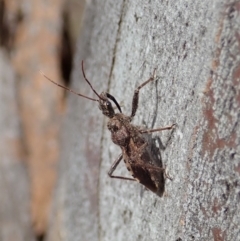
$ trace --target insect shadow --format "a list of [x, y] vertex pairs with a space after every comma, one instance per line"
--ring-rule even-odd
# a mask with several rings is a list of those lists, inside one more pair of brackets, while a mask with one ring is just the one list
[[[131, 122], [135, 115], [138, 108], [139, 96], [140, 89], [154, 80], [156, 69], [150, 78], [137, 87], [134, 92], [132, 102], [132, 110], [130, 116], [123, 114], [120, 106], [114, 96], [106, 92], [99, 94], [96, 91], [92, 86], [90, 82], [86, 77], [84, 70], [84, 64], [82, 60], [82, 72], [85, 80], [98, 98], [96, 99], [83, 95], [55, 82], [42, 73], [43, 76], [54, 84], [66, 90], [89, 100], [98, 102], [98, 106], [102, 113], [104, 115], [109, 118], [107, 125], [107, 127], [111, 133], [111, 138], [114, 143], [120, 147], [122, 152], [115, 161], [108, 172], [109, 177], [119, 179], [133, 181], [137, 181], [156, 194], [161, 197], [164, 191], [164, 176], [168, 177], [163, 167], [161, 162], [157, 161], [156, 155], [159, 151], [152, 143], [151, 139], [146, 138], [146, 134], [149, 138], [149, 134], [166, 130], [170, 130], [174, 128], [175, 124], [169, 126], [153, 129], [148, 129], [133, 125]], [[114, 172], [121, 160], [123, 160], [128, 170], [132, 176], [132, 178], [112, 175]], [[119, 113], [115, 113], [112, 102], [116, 105]]]

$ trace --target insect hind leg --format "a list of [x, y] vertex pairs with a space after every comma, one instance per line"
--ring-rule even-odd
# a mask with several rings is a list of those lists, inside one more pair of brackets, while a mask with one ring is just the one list
[[120, 179], [124, 180], [135, 181], [137, 180], [133, 178], [124, 177], [120, 176], [116, 176], [112, 175], [115, 170], [119, 164], [123, 157], [123, 156], [121, 153], [119, 156], [110, 168], [108, 172], [109, 177], [112, 178]]

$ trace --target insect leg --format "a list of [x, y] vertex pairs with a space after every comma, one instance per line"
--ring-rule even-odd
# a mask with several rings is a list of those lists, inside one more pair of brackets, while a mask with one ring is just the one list
[[139, 130], [140, 133], [149, 133], [161, 131], [165, 130], [169, 130], [173, 129], [176, 124], [173, 124], [173, 125], [160, 128], [155, 129], [143, 130]]
[[139, 86], [139, 87], [135, 89], [132, 101], [132, 110], [131, 117], [132, 119], [135, 115], [138, 107], [139, 97], [139, 93], [140, 89], [150, 82], [154, 80], [154, 76], [155, 76], [156, 69], [154, 69], [153, 75], [146, 81]]
[[121, 179], [125, 180], [136, 181], [135, 179], [131, 178], [124, 177], [120, 176], [114, 176], [112, 175], [115, 170], [119, 164], [123, 157], [121, 153], [119, 156], [113, 164], [108, 172], [109, 177], [114, 178]]

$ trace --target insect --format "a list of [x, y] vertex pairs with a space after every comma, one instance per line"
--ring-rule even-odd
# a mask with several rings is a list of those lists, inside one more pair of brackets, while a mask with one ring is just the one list
[[[156, 163], [153, 159], [150, 152], [147, 148], [149, 144], [144, 135], [165, 130], [171, 130], [176, 124], [156, 129], [146, 129], [135, 126], [131, 122], [138, 108], [139, 94], [140, 89], [154, 80], [155, 70], [150, 78], [135, 89], [132, 101], [132, 110], [130, 116], [123, 114], [120, 106], [116, 99], [111, 94], [104, 92], [98, 94], [92, 86], [85, 74], [83, 60], [82, 62], [82, 72], [85, 80], [98, 98], [96, 99], [83, 95], [55, 82], [42, 73], [43, 76], [54, 84], [72, 93], [90, 100], [98, 102], [98, 105], [103, 114], [109, 118], [107, 125], [107, 127], [111, 133], [111, 138], [114, 143], [120, 147], [122, 152], [113, 164], [108, 172], [109, 177], [125, 180], [134, 181], [138, 181], [148, 189], [160, 196], [162, 196], [164, 191], [164, 179], [165, 169], [156, 165]], [[112, 175], [122, 159], [133, 178]], [[119, 112], [120, 113], [116, 113], [112, 105], [111, 101], [115, 104]]]

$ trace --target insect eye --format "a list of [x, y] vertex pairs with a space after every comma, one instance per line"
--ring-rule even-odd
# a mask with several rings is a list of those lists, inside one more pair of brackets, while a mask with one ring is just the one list
[[106, 101], [105, 105], [108, 106], [110, 106], [112, 104], [108, 101]]

